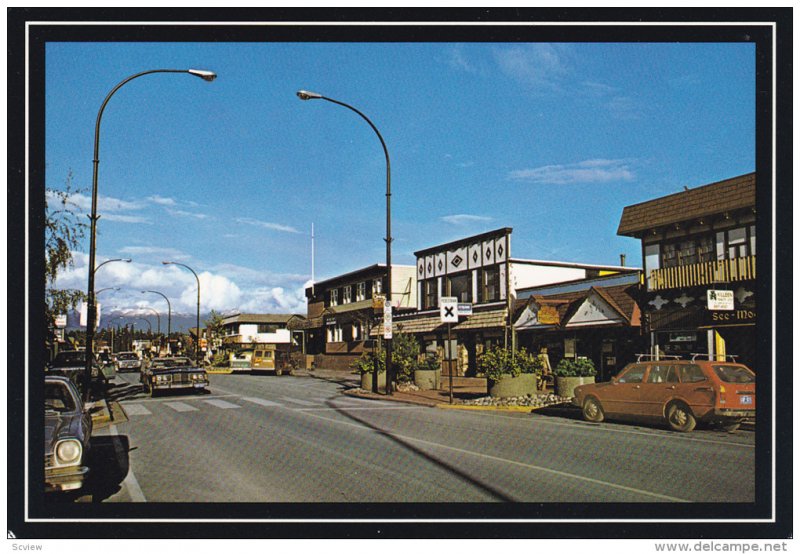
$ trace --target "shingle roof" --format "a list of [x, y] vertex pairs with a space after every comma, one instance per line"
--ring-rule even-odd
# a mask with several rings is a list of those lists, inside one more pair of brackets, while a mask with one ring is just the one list
[[293, 318], [298, 317], [302, 318], [303, 316], [296, 314], [237, 314], [231, 316], [225, 317], [222, 322], [225, 325], [236, 323], [286, 323]]
[[[544, 296], [536, 295], [529, 299], [540, 305], [547, 305], [554, 306], [558, 312], [560, 322], [562, 326], [567, 323], [588, 296], [594, 292], [604, 299], [604, 300], [633, 326], [640, 326], [640, 311], [635, 299], [637, 287], [636, 285], [622, 285], [610, 287], [592, 287], [588, 290], [577, 291]], [[522, 311], [515, 315], [515, 322], [519, 317]]]
[[723, 212], [756, 207], [755, 185], [756, 186], [755, 172], [666, 196], [624, 208], [617, 232], [617, 235], [636, 236], [643, 231], [666, 225], [709, 216]]

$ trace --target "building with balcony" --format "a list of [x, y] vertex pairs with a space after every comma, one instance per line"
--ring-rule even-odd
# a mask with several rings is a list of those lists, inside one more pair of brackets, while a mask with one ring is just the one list
[[644, 288], [641, 305], [646, 330], [650, 333], [650, 345], [653, 354], [669, 354], [684, 355], [701, 352], [712, 359], [735, 354], [737, 360], [752, 366], [755, 362], [756, 286], [756, 174], [751, 173], [701, 186], [624, 208], [618, 230], [619, 235], [640, 239], [644, 264]]
[[[315, 355], [315, 365], [331, 369], [346, 369], [368, 348], [374, 347], [375, 338], [371, 336], [371, 331], [382, 326], [383, 306], [387, 288], [387, 273], [385, 264], [375, 264], [318, 282], [306, 289], [308, 311], [306, 321], [298, 326], [305, 334], [306, 339], [305, 346], [307, 354]], [[414, 310], [417, 304], [417, 286], [414, 266], [392, 264], [392, 301], [395, 313]]]
[[253, 352], [257, 349], [268, 349], [274, 353], [276, 364], [286, 364], [293, 351], [302, 352], [302, 335], [294, 331], [295, 327], [301, 326], [305, 318], [295, 314], [236, 314], [225, 317], [222, 321], [223, 330], [220, 349], [228, 354], [230, 365], [233, 369], [250, 369]]

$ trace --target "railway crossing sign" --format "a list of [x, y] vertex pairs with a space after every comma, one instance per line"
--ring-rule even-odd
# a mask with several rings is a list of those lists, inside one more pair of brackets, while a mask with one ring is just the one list
[[440, 314], [441, 322], [445, 323], [452, 322], [458, 322], [458, 297], [442, 297], [440, 303]]

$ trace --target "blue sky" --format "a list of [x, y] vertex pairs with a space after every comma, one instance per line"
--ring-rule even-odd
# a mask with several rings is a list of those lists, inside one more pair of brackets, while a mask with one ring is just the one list
[[[199, 67], [219, 73], [212, 84], [188, 75], [156, 74], [133, 80], [116, 93], [103, 114], [100, 149], [98, 260], [130, 256], [133, 264], [110, 263], [98, 272], [96, 288], [122, 287], [102, 294], [102, 305], [123, 310], [162, 305], [161, 297], [139, 293], [143, 288], [161, 290], [173, 300], [173, 311], [194, 313], [196, 282], [189, 271], [160, 265], [165, 258], [188, 264], [201, 275], [202, 310], [305, 313], [303, 289], [311, 277], [310, 225], [315, 225], [317, 281], [385, 260], [385, 161], [378, 138], [365, 122], [349, 110], [324, 101], [299, 101], [294, 92], [305, 88], [355, 106], [374, 122], [385, 139], [391, 157], [393, 262], [413, 265], [414, 251], [500, 227], [513, 227], [512, 257], [616, 265], [624, 252], [628, 265], [642, 265], [639, 241], [615, 235], [624, 206], [755, 170], [755, 47], [751, 44], [604, 43], [61, 43], [46, 44], [46, 186], [62, 189], [69, 173], [83, 194], [73, 200], [89, 213], [94, 124], [102, 99], [120, 80], [146, 69]], [[89, 239], [58, 285], [85, 289]]]

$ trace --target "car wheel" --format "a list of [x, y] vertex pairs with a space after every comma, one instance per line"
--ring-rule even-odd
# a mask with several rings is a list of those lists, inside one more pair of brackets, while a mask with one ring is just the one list
[[733, 433], [740, 427], [741, 423], [740, 421], [736, 421], [732, 422], [724, 422], [719, 425], [725, 431], [729, 433]]
[[585, 420], [592, 422], [599, 423], [604, 420], [604, 413], [599, 401], [593, 398], [588, 398], [584, 401], [583, 408], [583, 415]]
[[680, 432], [690, 432], [696, 427], [696, 420], [691, 411], [686, 405], [680, 402], [677, 402], [670, 405], [667, 410], [667, 421], [671, 429]]

